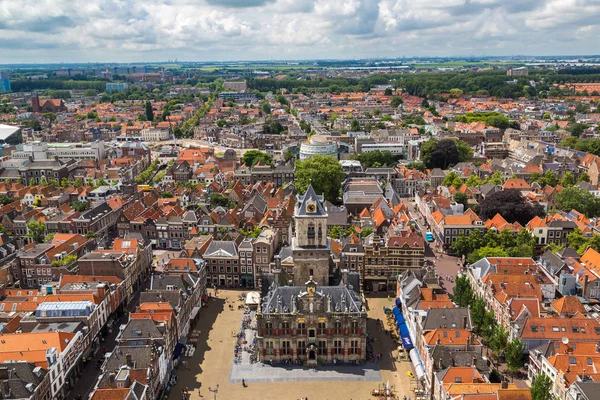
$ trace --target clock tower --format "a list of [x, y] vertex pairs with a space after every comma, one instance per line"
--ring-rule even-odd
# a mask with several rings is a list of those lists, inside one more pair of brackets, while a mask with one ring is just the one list
[[305, 194], [298, 196], [294, 217], [294, 235], [292, 239], [292, 245], [294, 264], [294, 285], [301, 285], [312, 279], [320, 285], [329, 285], [330, 263], [330, 253], [329, 239], [327, 235], [327, 220], [328, 214], [323, 204], [323, 197], [317, 195], [312, 186], [309, 186]]

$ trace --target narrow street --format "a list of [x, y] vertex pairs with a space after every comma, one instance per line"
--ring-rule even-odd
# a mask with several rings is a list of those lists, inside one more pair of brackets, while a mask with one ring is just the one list
[[[425, 239], [425, 259], [428, 265], [433, 265], [437, 273], [442, 279], [442, 285], [450, 295], [451, 294], [455, 285], [455, 280], [461, 266], [458, 264], [459, 258], [455, 256], [447, 255], [437, 247], [442, 245], [436, 241], [429, 244]], [[427, 227], [423, 225], [423, 216], [411, 200], [413, 198], [404, 198], [403, 203], [407, 206], [408, 210], [414, 218], [415, 221], [418, 226], [420, 231], [424, 238], [427, 231]]]
[[[78, 379], [77, 387], [70, 391], [66, 397], [67, 400], [87, 399], [96, 384], [101, 371], [100, 366], [104, 358], [103, 350], [99, 350], [91, 359], [84, 364], [82, 375]], [[127, 323], [130, 314], [135, 308], [138, 305], [141, 291], [145, 290], [149, 287], [151, 274], [147, 280], [140, 285], [125, 308], [126, 312], [117, 320], [115, 320], [107, 336], [103, 337], [101, 341], [102, 346], [109, 352], [113, 350], [116, 344], [116, 338], [119, 332], [120, 325]]]

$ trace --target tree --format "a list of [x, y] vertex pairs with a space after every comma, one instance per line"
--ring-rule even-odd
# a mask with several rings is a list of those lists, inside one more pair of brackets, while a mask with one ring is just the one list
[[211, 193], [210, 196], [210, 202], [213, 207], [221, 206], [223, 207], [227, 207], [231, 204], [230, 203], [229, 199], [225, 196], [219, 193]]
[[556, 198], [557, 207], [565, 211], [569, 211], [574, 209], [582, 213], [589, 218], [600, 216], [600, 199], [596, 197], [591, 193], [585, 190], [575, 186], [571, 187], [568, 187], [559, 192]]
[[498, 213], [510, 223], [517, 221], [524, 227], [534, 216], [544, 216], [545, 214], [543, 207], [536, 203], [532, 204], [528, 203], [519, 190], [515, 189], [509, 189], [496, 192], [485, 198], [479, 205], [479, 216], [484, 220], [491, 219]]
[[523, 358], [525, 350], [525, 345], [520, 339], [516, 339], [506, 345], [506, 352], [505, 359], [507, 364], [507, 368], [510, 374], [514, 375], [523, 367], [524, 363]]
[[89, 231], [83, 236], [88, 239], [92, 239], [97, 238], [97, 234], [93, 231]]
[[0, 197], [0, 204], [5, 205], [9, 204], [15, 201], [15, 198], [6, 194], [1, 194]]
[[154, 119], [154, 114], [151, 102], [150, 101], [146, 101], [145, 106], [145, 116], [147, 121], [153, 121]]
[[458, 151], [456, 144], [453, 140], [443, 140], [439, 141], [432, 139], [422, 144], [421, 150], [421, 160], [430, 168], [436, 168], [447, 169], [449, 166], [457, 164], [459, 161]]
[[241, 159], [242, 163], [249, 167], [253, 167], [260, 162], [261, 164], [266, 165], [271, 165], [272, 161], [272, 156], [266, 153], [256, 150], [250, 150], [245, 152]]
[[0, 234], [9, 234], [11, 233], [7, 231], [3, 224], [0, 223]]
[[465, 308], [469, 306], [473, 303], [474, 297], [473, 289], [471, 287], [467, 276], [463, 274], [456, 278], [456, 283], [454, 288], [452, 297], [452, 301], [460, 307]]
[[398, 161], [399, 157], [394, 155], [388, 150], [380, 151], [381, 150], [376, 150], [354, 155], [352, 158], [360, 161], [365, 168], [369, 168], [379, 166], [394, 166], [397, 161]]
[[501, 354], [506, 347], [508, 340], [508, 333], [504, 325], [496, 324], [494, 327], [489, 343], [489, 347], [497, 354]]
[[48, 185], [48, 184], [47, 180], [45, 176], [43, 176], [40, 178], [39, 185], [44, 186]]
[[463, 204], [465, 208], [467, 207], [468, 199], [468, 197], [466, 193], [461, 192], [457, 192], [454, 196], [454, 200], [456, 203]]
[[564, 187], [570, 187], [574, 185], [575, 183], [575, 178], [571, 172], [568, 171], [564, 173], [560, 181], [560, 184]]
[[474, 263], [484, 258], [489, 257], [507, 257], [508, 253], [504, 249], [500, 247], [493, 247], [485, 246], [475, 250], [471, 253], [470, 253], [466, 259], [467, 263], [470, 264]]
[[386, 96], [390, 96], [394, 93], [393, 92], [391, 88], [386, 88], [384, 92], [384, 95]]
[[42, 203], [42, 199], [41, 198], [37, 198], [33, 201], [32, 205], [35, 207], [41, 207]]
[[351, 122], [351, 125], [350, 130], [354, 132], [360, 131], [361, 129], [361, 127], [359, 121], [355, 119], [354, 118]]
[[579, 176], [577, 182], [590, 182], [590, 177], [587, 172], [582, 172]]
[[398, 107], [399, 105], [403, 104], [403, 99], [399, 96], [394, 96], [391, 101], [391, 105], [394, 107]]
[[553, 381], [545, 374], [540, 372], [535, 378], [532, 383], [531, 388], [531, 400], [553, 400], [554, 398], [552, 391]]
[[364, 229], [363, 227], [360, 233], [362, 238], [365, 238], [369, 236], [374, 232], [373, 228], [369, 227], [365, 227]]
[[63, 179], [62, 177], [61, 183], [61, 187], [64, 188], [68, 187], [70, 184], [70, 180], [69, 182], [68, 178], [64, 177]]
[[27, 223], [27, 228], [28, 232], [27, 236], [37, 243], [43, 243], [45, 239], [46, 225], [41, 221], [37, 221], [33, 220]]
[[582, 123], [574, 123], [566, 129], [566, 130], [570, 132], [572, 136], [576, 137], [580, 137], [583, 132], [589, 127], [589, 125]]
[[84, 201], [73, 201], [73, 204], [72, 202], [71, 206], [75, 211], [81, 212], [85, 211], [88, 207], [88, 203]]
[[471, 308], [471, 316], [474, 332], [479, 333], [481, 332], [481, 327], [484, 322], [486, 310], [485, 308], [485, 304], [484, 300], [480, 297], [476, 297], [473, 302]]
[[301, 192], [305, 192], [309, 185], [312, 185], [317, 194], [324, 194], [325, 198], [332, 202], [336, 202], [341, 193], [341, 184], [345, 177], [345, 173], [337, 159], [331, 156], [318, 155], [296, 163], [295, 180], [296, 178], [296, 189]]
[[262, 100], [260, 104], [261, 109], [264, 114], [271, 114], [271, 107], [269, 102], [265, 100]]

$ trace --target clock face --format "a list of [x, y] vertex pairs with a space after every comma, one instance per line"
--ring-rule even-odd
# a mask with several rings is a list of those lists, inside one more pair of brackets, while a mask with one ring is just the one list
[[307, 212], [314, 213], [316, 210], [316, 205], [313, 203], [309, 203], [306, 208], [307, 210]]

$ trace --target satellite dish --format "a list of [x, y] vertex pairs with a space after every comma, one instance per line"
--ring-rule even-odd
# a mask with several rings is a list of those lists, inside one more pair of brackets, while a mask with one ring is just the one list
[[563, 337], [561, 340], [564, 345], [567, 345], [569, 343], [569, 339], [567, 337]]

